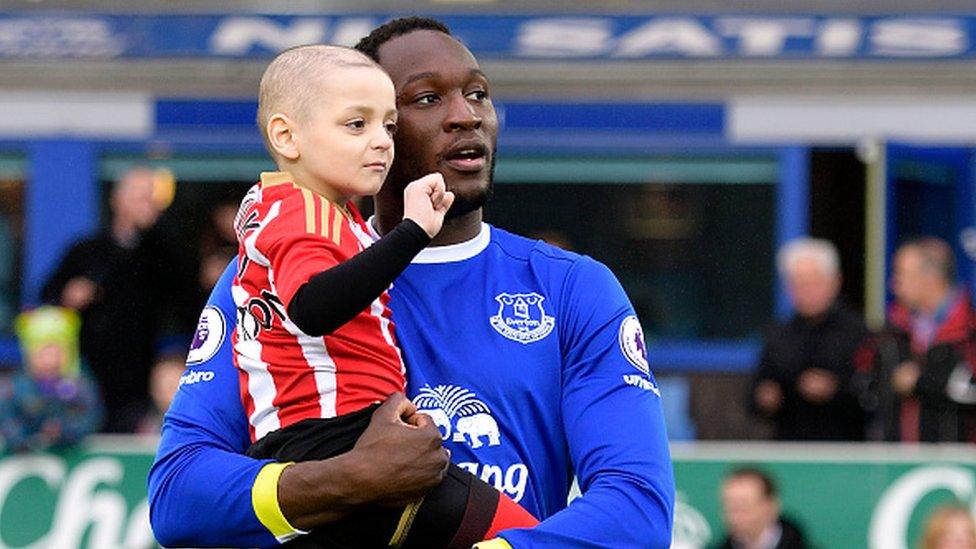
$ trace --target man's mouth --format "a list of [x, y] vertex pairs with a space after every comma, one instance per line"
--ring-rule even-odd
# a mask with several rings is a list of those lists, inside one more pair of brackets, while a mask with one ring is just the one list
[[455, 170], [462, 172], [477, 172], [482, 170], [486, 166], [488, 150], [487, 146], [482, 142], [478, 140], [465, 140], [457, 143], [450, 147], [443, 157], [446, 164]]

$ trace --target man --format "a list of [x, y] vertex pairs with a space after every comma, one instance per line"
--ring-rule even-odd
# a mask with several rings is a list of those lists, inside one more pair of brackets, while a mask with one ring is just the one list
[[148, 399], [148, 382], [160, 314], [172, 292], [172, 257], [153, 228], [162, 212], [153, 199], [155, 173], [145, 167], [126, 171], [113, 186], [110, 197], [111, 221], [105, 231], [94, 237], [80, 241], [70, 248], [43, 289], [43, 301], [79, 311], [82, 317], [81, 354], [95, 376], [103, 394], [106, 411], [105, 432], [132, 432], [145, 412]]
[[727, 530], [727, 537], [717, 548], [722, 549], [803, 549], [806, 545], [802, 533], [794, 523], [780, 516], [781, 508], [776, 486], [768, 475], [758, 469], [748, 468], [740, 468], [730, 473], [723, 482], [721, 489], [722, 516]]
[[879, 427], [884, 440], [915, 442], [976, 441], [973, 408], [976, 403], [976, 387], [973, 383], [973, 367], [976, 356], [976, 319], [967, 292], [956, 285], [955, 260], [952, 250], [944, 241], [931, 237], [924, 237], [904, 243], [895, 253], [891, 285], [896, 301], [889, 309], [887, 328], [878, 340], [875, 356], [875, 368]]
[[[441, 233], [394, 284], [391, 294], [398, 339], [407, 361], [408, 386], [423, 414], [397, 394], [380, 406], [353, 451], [328, 460], [287, 465], [252, 460], [238, 455], [247, 445], [247, 421], [237, 395], [236, 375], [228, 364], [224, 320], [233, 316], [225, 273], [201, 319], [207, 335], [199, 335], [190, 356], [191, 368], [167, 418], [157, 460], [150, 475], [151, 516], [157, 537], [166, 545], [266, 545], [298, 536], [302, 531], [344, 515], [365, 503], [406, 503], [438, 482], [444, 466], [441, 438], [456, 463], [498, 487], [545, 521], [534, 529], [502, 531], [497, 547], [667, 547], [670, 543], [674, 487], [658, 392], [647, 365], [640, 326], [622, 289], [606, 268], [592, 260], [511, 235], [482, 223], [482, 207], [489, 195], [498, 123], [485, 77], [471, 53], [437, 21], [411, 18], [389, 22], [364, 39], [357, 48], [377, 60], [392, 77], [398, 98], [397, 159], [377, 199], [374, 226], [380, 234], [391, 229], [402, 216], [402, 186], [428, 172], [441, 172], [456, 199]], [[584, 494], [566, 508], [566, 498], [574, 472]], [[399, 424], [401, 416], [414, 425]]]
[[750, 397], [750, 406], [761, 415], [773, 419], [776, 439], [783, 440], [864, 440], [864, 414], [859, 401], [860, 391], [855, 373], [854, 357], [867, 334], [867, 329], [862, 320], [838, 301], [842, 280], [836, 248], [828, 241], [802, 237], [785, 245], [778, 254], [778, 268], [787, 285], [795, 315], [788, 323], [776, 326], [767, 337], [760, 364], [755, 374]]

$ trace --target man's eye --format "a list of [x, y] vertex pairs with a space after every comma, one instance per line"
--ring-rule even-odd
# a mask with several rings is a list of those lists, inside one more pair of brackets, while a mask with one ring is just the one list
[[346, 127], [353, 129], [361, 129], [365, 128], [365, 120], [354, 120], [346, 123]]
[[477, 90], [467, 94], [468, 98], [478, 101], [483, 101], [487, 99], [488, 95], [487, 91], [483, 90]]
[[433, 104], [437, 102], [438, 98], [435, 94], [428, 94], [420, 96], [416, 99], [415, 103], [426, 105]]

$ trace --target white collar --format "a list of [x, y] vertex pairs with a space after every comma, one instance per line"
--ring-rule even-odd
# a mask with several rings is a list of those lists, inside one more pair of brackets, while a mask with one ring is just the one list
[[[469, 259], [476, 256], [486, 249], [491, 240], [491, 227], [486, 223], [481, 223], [481, 228], [478, 235], [469, 240], [455, 244], [429, 247], [419, 252], [410, 263], [416, 264], [431, 264], [457, 262]], [[372, 237], [378, 240], [380, 236], [374, 225], [375, 216], [371, 216], [367, 221], [367, 226]]]

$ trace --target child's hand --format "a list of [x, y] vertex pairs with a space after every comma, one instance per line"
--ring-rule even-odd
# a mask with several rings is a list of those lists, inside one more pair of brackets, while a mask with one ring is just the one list
[[444, 217], [454, 200], [454, 193], [447, 191], [442, 175], [438, 173], [432, 173], [410, 183], [404, 190], [404, 219], [410, 219], [417, 223], [432, 238], [437, 235], [443, 224]]

